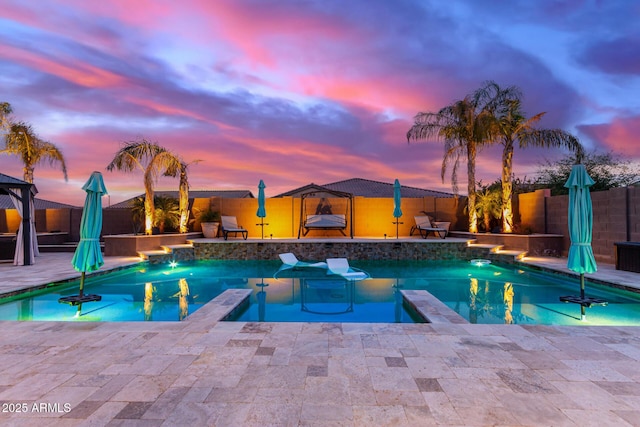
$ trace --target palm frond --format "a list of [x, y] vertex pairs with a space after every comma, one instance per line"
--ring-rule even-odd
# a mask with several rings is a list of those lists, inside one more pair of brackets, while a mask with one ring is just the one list
[[139, 167], [142, 170], [146, 169], [144, 165], [149, 163], [156, 155], [167, 150], [157, 144], [143, 139], [136, 141], [125, 142], [120, 149], [115, 155], [111, 163], [107, 166], [107, 170], [112, 171], [115, 169], [126, 172], [130, 172]]
[[55, 145], [38, 137], [31, 125], [25, 122], [17, 122], [11, 124], [9, 131], [5, 136], [5, 148], [0, 153], [14, 155], [20, 157], [25, 169], [33, 171], [34, 166], [42, 160], [47, 160], [52, 167], [59, 162], [66, 181], [68, 180], [66, 166], [63, 154]]
[[53, 144], [47, 141], [37, 140], [36, 149], [33, 156], [34, 164], [42, 161], [47, 160], [50, 165], [53, 166], [57, 163], [59, 163], [64, 176], [65, 181], [68, 181], [67, 171], [64, 157], [61, 151]]
[[519, 135], [520, 148], [525, 148], [529, 146], [534, 146], [550, 148], [551, 147], [564, 147], [576, 152], [581, 148], [581, 145], [577, 139], [571, 134], [560, 129], [532, 129]]

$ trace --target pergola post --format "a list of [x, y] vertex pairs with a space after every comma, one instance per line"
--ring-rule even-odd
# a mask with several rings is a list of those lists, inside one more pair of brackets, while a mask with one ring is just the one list
[[31, 186], [21, 188], [22, 209], [23, 243], [23, 259], [24, 265], [31, 265], [31, 217], [32, 213], [30, 211]]

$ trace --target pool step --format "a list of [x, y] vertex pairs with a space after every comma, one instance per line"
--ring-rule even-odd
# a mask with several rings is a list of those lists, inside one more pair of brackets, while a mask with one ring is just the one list
[[194, 251], [192, 243], [184, 244], [168, 245], [160, 246], [163, 249], [147, 251], [138, 251], [139, 255], [144, 259], [148, 260], [150, 264], [159, 264], [174, 261], [187, 261], [194, 260]]
[[138, 251], [139, 256], [142, 258], [146, 260], [150, 260], [168, 256], [167, 252], [163, 250], [149, 250], [147, 251]]
[[469, 244], [468, 249], [473, 259], [488, 259], [490, 260], [508, 264], [512, 264], [520, 260], [527, 255], [527, 251], [519, 250], [508, 250], [504, 249], [504, 245], [486, 244]]

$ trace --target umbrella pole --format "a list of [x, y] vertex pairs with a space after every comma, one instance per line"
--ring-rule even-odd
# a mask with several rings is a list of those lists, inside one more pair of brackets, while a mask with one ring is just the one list
[[81, 276], [79, 290], [79, 297], [81, 298], [83, 297], [83, 293], [85, 278], [85, 272], [81, 272]]
[[[580, 292], [581, 300], [584, 301], [585, 295], [584, 273], [580, 273]], [[586, 312], [584, 303], [581, 303], [581, 320], [584, 321], [586, 320]]]
[[396, 237], [398, 240], [399, 236], [399, 219], [396, 219]]
[[[81, 299], [83, 296], [84, 285], [85, 279], [85, 273], [86, 275], [85, 271], [81, 272], [81, 276], [79, 290], [79, 298]], [[82, 303], [78, 304], [77, 310], [76, 317], [79, 317], [81, 312], [82, 304], [80, 304]]]
[[265, 218], [261, 217], [261, 238], [264, 239], [264, 219]]

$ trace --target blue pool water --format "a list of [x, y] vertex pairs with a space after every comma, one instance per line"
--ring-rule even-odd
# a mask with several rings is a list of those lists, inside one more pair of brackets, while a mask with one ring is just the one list
[[181, 321], [227, 289], [240, 288], [253, 289], [248, 308], [235, 319], [245, 321], [412, 322], [417, 320], [403, 303], [399, 291], [419, 289], [429, 292], [472, 323], [492, 323], [579, 325], [640, 325], [640, 294], [587, 283], [587, 295], [607, 300], [609, 305], [588, 307], [586, 323], [580, 320], [580, 306], [561, 302], [558, 297], [579, 293], [579, 281], [534, 271], [499, 265], [474, 266], [465, 262], [400, 261], [350, 262], [371, 274], [372, 279], [352, 283], [328, 277], [324, 273], [274, 279], [274, 274], [281, 265], [279, 261], [198, 261], [174, 267], [141, 265], [96, 277], [88, 278], [85, 292], [102, 295], [102, 301], [85, 303], [79, 313], [76, 307], [58, 303], [60, 297], [77, 294], [78, 282], [71, 282], [20, 298], [7, 299], [0, 306], [0, 320], [137, 321]]

